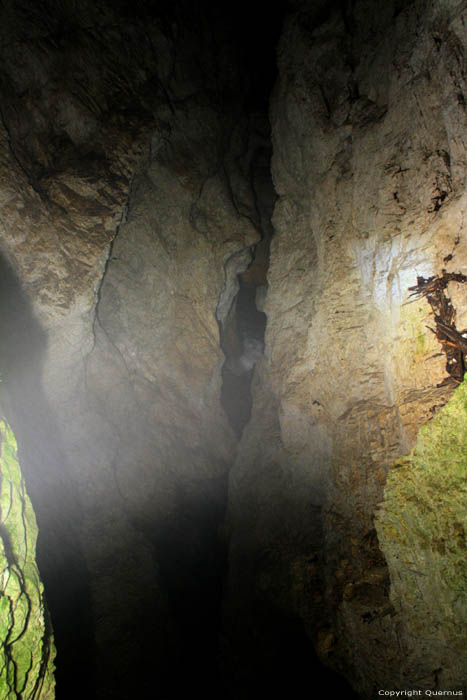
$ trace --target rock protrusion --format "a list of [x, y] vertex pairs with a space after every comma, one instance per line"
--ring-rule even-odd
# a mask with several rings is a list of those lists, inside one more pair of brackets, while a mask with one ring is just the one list
[[33, 509], [27, 493], [17, 458], [17, 445], [11, 429], [2, 419], [0, 423], [0, 697], [4, 700], [15, 700], [19, 698], [36, 698], [40, 700], [52, 700], [55, 696], [54, 666], [55, 650], [49, 615], [45, 602], [44, 593], [35, 558], [36, 552], [37, 526]]

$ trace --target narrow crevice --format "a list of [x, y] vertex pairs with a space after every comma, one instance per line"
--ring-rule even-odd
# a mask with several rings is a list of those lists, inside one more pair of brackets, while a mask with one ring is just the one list
[[[216, 478], [178, 481], [173, 500], [175, 504], [171, 512], [157, 519], [157, 523], [134, 519], [135, 527], [142, 532], [150, 543], [170, 613], [173, 636], [168, 643], [171, 648], [168, 663], [157, 685], [160, 698], [182, 698], [200, 691], [207, 700], [230, 696], [220, 663], [222, 610], [228, 561], [228, 542], [224, 531], [228, 492], [228, 472]], [[255, 364], [263, 354], [266, 316], [262, 308], [266, 292], [270, 242], [272, 231], [270, 220], [276, 196], [269, 171], [271, 148], [264, 146], [256, 150], [250, 164], [250, 178], [255, 228], [261, 227], [262, 239], [255, 245], [236, 252], [225, 264], [226, 284], [217, 309], [222, 349], [226, 357], [222, 372], [223, 380], [221, 401], [233, 428], [239, 439], [251, 413], [251, 382]]]
[[226, 358], [222, 371], [221, 404], [236, 435], [239, 440], [250, 418], [252, 401], [251, 386], [254, 368], [264, 352], [264, 337], [266, 325], [266, 314], [257, 308], [256, 297], [258, 287], [256, 275], [258, 266], [254, 250], [252, 262], [245, 272], [238, 275], [238, 290], [225, 324], [221, 328], [221, 346]]
[[245, 427], [250, 420], [252, 404], [251, 385], [255, 365], [263, 356], [267, 318], [263, 309], [267, 291], [267, 274], [269, 263], [269, 251], [273, 230], [271, 219], [276, 196], [272, 181], [270, 166], [272, 148], [266, 141], [256, 152], [250, 167], [250, 181], [261, 238], [259, 243], [239, 253], [230, 260], [231, 270], [226, 265], [226, 287], [229, 283], [232, 291], [229, 309], [224, 309], [224, 316], [219, 319], [220, 343], [226, 359], [222, 371], [221, 404], [238, 439], [242, 436]]

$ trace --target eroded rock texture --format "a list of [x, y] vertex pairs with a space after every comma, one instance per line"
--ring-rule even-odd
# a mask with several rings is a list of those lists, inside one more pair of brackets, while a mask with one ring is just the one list
[[250, 247], [260, 240], [261, 215], [249, 172], [264, 144], [265, 114], [257, 113], [268, 85], [261, 60], [250, 66], [251, 30], [237, 43], [242, 14], [184, 2], [132, 7], [127, 3], [49, 2], [38, 4], [5, 2], [1, 27], [1, 229], [3, 318], [2, 351], [6, 410], [22, 444], [22, 464], [33, 499], [40, 527], [39, 555], [57, 638], [57, 696], [115, 698], [142, 697], [182, 697], [185, 690], [215, 682], [215, 670], [206, 674], [206, 659], [215, 658], [216, 619], [223, 558], [218, 528], [225, 507], [227, 470], [234, 454], [235, 438], [220, 403], [223, 353], [220, 347], [218, 306], [222, 295], [227, 315], [235, 293], [227, 272], [230, 259], [240, 256], [237, 274], [251, 262]]
[[[412, 447], [419, 428], [447, 399], [453, 385], [438, 386], [445, 377], [446, 358], [430, 329], [434, 319], [426, 299], [409, 298], [408, 287], [443, 270], [462, 273], [467, 261], [465, 218], [466, 129], [465, 94], [465, 4], [461, 2], [358, 2], [320, 9], [310, 2], [301, 2], [289, 17], [278, 49], [279, 77], [272, 99], [273, 177], [279, 200], [276, 206], [265, 312], [268, 316], [265, 355], [254, 381], [253, 418], [245, 431], [230, 482], [231, 561], [226, 624], [240, 640], [249, 629], [250, 644], [235, 647], [237, 679], [262, 662], [269, 652], [264, 636], [267, 616], [301, 620], [324, 662], [344, 672], [364, 697], [373, 697], [379, 688], [461, 688], [459, 649], [450, 646], [437, 666], [429, 640], [419, 641], [406, 623], [407, 610], [393, 608], [388, 597], [389, 577], [372, 522], [390, 464]], [[275, 648], [282, 644], [278, 631]]]

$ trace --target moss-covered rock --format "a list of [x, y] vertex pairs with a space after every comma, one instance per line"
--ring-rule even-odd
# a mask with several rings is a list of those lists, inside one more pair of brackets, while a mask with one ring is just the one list
[[410, 455], [398, 461], [390, 471], [376, 524], [380, 545], [387, 559], [391, 576], [391, 597], [396, 610], [401, 612], [406, 626], [409, 654], [414, 654], [423, 646], [425, 659], [432, 658], [436, 670], [441, 674], [439, 683], [446, 688], [462, 687], [465, 677], [465, 656], [467, 648], [467, 552], [466, 541], [467, 519], [467, 380], [463, 381], [448, 403], [431, 421], [421, 428], [414, 448]]
[[13, 433], [6, 423], [1, 420], [0, 425], [0, 699], [7, 700], [19, 698], [26, 700], [51, 700], [55, 697], [54, 688], [55, 684], [53, 675], [55, 650], [43, 595], [43, 590], [35, 560], [37, 526], [31, 503], [26, 493], [17, 458], [17, 447]]

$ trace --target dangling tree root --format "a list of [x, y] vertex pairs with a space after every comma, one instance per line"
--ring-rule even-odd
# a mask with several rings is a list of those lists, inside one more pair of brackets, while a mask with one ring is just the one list
[[435, 328], [428, 327], [436, 336], [442, 346], [447, 358], [446, 370], [452, 379], [458, 383], [462, 381], [466, 370], [467, 360], [467, 328], [460, 331], [456, 328], [455, 322], [456, 312], [446, 292], [447, 284], [452, 281], [460, 283], [467, 283], [467, 276], [460, 273], [448, 273], [443, 270], [442, 275], [428, 278], [417, 277], [417, 285], [409, 288], [410, 296], [418, 298], [425, 296], [434, 313]]

